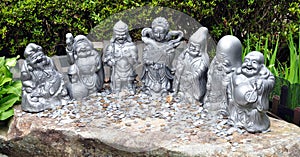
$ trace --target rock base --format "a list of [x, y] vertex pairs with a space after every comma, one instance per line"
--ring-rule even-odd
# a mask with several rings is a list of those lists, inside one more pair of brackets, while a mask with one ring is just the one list
[[263, 133], [251, 134], [239, 129], [228, 126], [225, 119], [210, 120], [206, 116], [200, 105], [181, 105], [169, 99], [171, 97], [157, 101], [149, 101], [145, 98], [131, 97], [127, 99], [116, 99], [112, 97], [103, 97], [99, 94], [90, 97], [80, 102], [69, 102], [69, 104], [56, 109], [35, 114], [22, 112], [19, 105], [15, 107], [15, 115], [10, 124], [9, 129], [1, 133], [0, 138], [0, 152], [9, 156], [117, 156], [228, 156], [299, 156], [300, 152], [300, 128], [295, 125], [279, 120], [271, 118], [271, 126], [269, 132]]

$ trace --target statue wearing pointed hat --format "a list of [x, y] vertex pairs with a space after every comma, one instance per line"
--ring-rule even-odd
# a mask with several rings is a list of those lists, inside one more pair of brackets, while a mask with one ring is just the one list
[[136, 45], [133, 43], [128, 31], [128, 27], [127, 24], [120, 20], [114, 25], [113, 30], [113, 36], [111, 40], [109, 45], [105, 48], [104, 53], [104, 63], [111, 68], [111, 74], [110, 78], [111, 82], [111, 88], [114, 93], [118, 93], [123, 90], [127, 90], [131, 94], [135, 94], [136, 90], [135, 79], [137, 75], [135, 71], [136, 66], [138, 62], [138, 53]]
[[[75, 91], [79, 91], [79, 97], [71, 97], [74, 99], [80, 99], [84, 96], [87, 96], [91, 94], [98, 92], [102, 88], [104, 80], [104, 73], [103, 66], [100, 54], [95, 50], [91, 42], [86, 36], [82, 35], [77, 35], [74, 39], [72, 34], [68, 33], [66, 36], [66, 41], [67, 45], [66, 50], [68, 59], [71, 66], [69, 70], [69, 76], [75, 77], [78, 79], [76, 83], [78, 83], [85, 87], [85, 90], [81, 90], [81, 88], [76, 88], [68, 89], [69, 93], [74, 93]], [[70, 80], [71, 85], [73, 80]]]
[[204, 99], [204, 108], [208, 110], [211, 115], [219, 115], [228, 116], [228, 107], [226, 95], [226, 88], [229, 83], [230, 76], [236, 68], [240, 67], [242, 60], [241, 62], [242, 49], [242, 45], [240, 41], [237, 37], [231, 35], [227, 35], [222, 37], [217, 44], [216, 55], [213, 59], [210, 65], [208, 72], [207, 90]]
[[207, 52], [208, 30], [206, 27], [201, 27], [191, 36], [189, 40], [188, 47], [179, 55], [177, 60], [173, 62], [176, 70], [175, 73], [174, 90], [176, 97], [185, 102], [191, 103], [195, 103], [197, 101], [202, 101], [204, 95], [206, 91], [207, 72], [209, 64], [209, 57]]
[[172, 63], [175, 56], [175, 48], [179, 45], [181, 40], [183, 36], [183, 32], [178, 30], [174, 30], [170, 31], [168, 21], [162, 17], [158, 17], [153, 20], [151, 28], [144, 28], [142, 31], [142, 39], [146, 46], [143, 51], [143, 71], [141, 75], [141, 80], [143, 83], [143, 90], [146, 94], [153, 95], [165, 95], [172, 91], [172, 83], [174, 78]]

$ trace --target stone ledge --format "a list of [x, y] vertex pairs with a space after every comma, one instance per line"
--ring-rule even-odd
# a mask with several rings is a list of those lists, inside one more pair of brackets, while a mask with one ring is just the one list
[[187, 133], [188, 140], [183, 141], [179, 139], [176, 133], [172, 132], [166, 132], [156, 128], [162, 125], [167, 120], [154, 118], [140, 119], [136, 119], [136, 125], [146, 124], [147, 122], [151, 122], [152, 128], [143, 132], [139, 131], [134, 124], [128, 126], [126, 122], [108, 123], [105, 128], [101, 125], [105, 123], [105, 118], [93, 119], [89, 124], [76, 121], [62, 125], [60, 123], [56, 123], [57, 119], [45, 117], [38, 117], [37, 114], [23, 113], [18, 106], [15, 110], [16, 114], [11, 123], [7, 135], [0, 135], [0, 152], [12, 156], [296, 156], [300, 154], [300, 128], [287, 122], [271, 118], [271, 131], [266, 133], [254, 134], [245, 133], [241, 134], [234, 132], [231, 139], [229, 140], [216, 136], [216, 134], [209, 130], [202, 129], [195, 135]]

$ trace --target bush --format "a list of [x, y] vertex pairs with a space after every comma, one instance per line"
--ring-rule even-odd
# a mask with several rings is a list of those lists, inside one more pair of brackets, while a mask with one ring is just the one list
[[14, 111], [12, 107], [15, 103], [19, 102], [21, 97], [21, 88], [22, 86], [21, 81], [14, 81], [12, 75], [12, 74], [9, 69], [11, 67], [15, 66], [16, 62], [16, 61], [18, 57], [7, 59], [3, 58], [5, 57], [0, 57], [0, 121], [1, 121], [5, 120], [14, 115]]
[[[1, 38], [0, 45], [1, 55], [22, 55], [27, 43], [34, 42], [42, 46], [46, 50], [48, 55], [58, 54], [56, 55], [64, 54], [65, 38], [66, 33], [71, 32], [75, 35], [80, 34], [87, 34], [92, 28], [111, 15], [129, 9], [148, 5], [153, 6], [163, 6], [178, 10], [183, 12], [194, 18], [209, 29], [212, 37], [216, 40], [231, 32], [242, 40], [246, 38], [246, 34], [251, 33], [257, 36], [270, 34], [273, 35], [280, 33], [282, 35], [281, 42], [285, 41], [289, 29], [293, 32], [298, 32], [299, 26], [299, 2], [292, 2], [281, 0], [277, 1], [261, 0], [236, 1], [232, 0], [201, 0], [203, 1], [188, 0], [184, 1], [178, 0], [171, 1], [159, 0], [146, 1], [138, 0], [134, 2], [129, 0], [115, 1], [87, 1], [54, 0], [50, 1], [44, 0], [3, 0], [0, 4], [1, 11], [0, 14], [0, 24], [2, 27], [0, 29]], [[295, 36], [296, 40], [299, 37]]]

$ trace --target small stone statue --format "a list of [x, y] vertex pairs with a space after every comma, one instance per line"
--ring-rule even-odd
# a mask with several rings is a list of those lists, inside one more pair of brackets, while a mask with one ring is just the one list
[[22, 90], [22, 100], [21, 107], [22, 105], [22, 110], [30, 112], [40, 112], [46, 109], [53, 108], [62, 104], [62, 99], [68, 99], [67, 91], [64, 85], [63, 78], [62, 74], [58, 72], [52, 60], [43, 53], [42, 47], [33, 43], [29, 43], [25, 49], [24, 54], [25, 60], [21, 70], [21, 79], [23, 87]]
[[70, 64], [71, 64], [68, 75], [69, 75], [70, 81], [68, 85], [68, 92], [72, 99], [80, 99], [89, 95], [96, 92], [100, 91], [103, 85], [104, 81], [104, 71], [102, 62], [101, 57], [97, 51], [93, 47], [93, 45], [89, 39], [83, 35], [79, 35], [74, 38], [72, 34], [68, 33], [66, 36], [66, 40], [67, 46], [66, 50], [68, 59]]
[[146, 45], [143, 51], [143, 71], [141, 75], [141, 80], [143, 83], [143, 89], [145, 93], [150, 95], [157, 94], [165, 95], [172, 90], [172, 83], [174, 76], [173, 71], [171, 71], [172, 67], [172, 63], [175, 55], [175, 48], [179, 45], [181, 40], [183, 36], [183, 31], [169, 31], [169, 24], [167, 20], [162, 17], [158, 17], [153, 20], [151, 28], [144, 28], [142, 31], [142, 40]]
[[275, 83], [275, 79], [272, 73], [268, 70], [264, 64], [264, 57], [262, 53], [255, 51], [253, 51], [245, 56], [243, 64], [233, 73], [230, 82], [228, 86], [228, 102], [229, 120], [232, 125], [246, 129], [249, 132], [260, 132], [267, 131], [270, 126], [270, 121], [266, 113], [269, 107], [269, 102], [268, 97]]
[[204, 99], [204, 108], [208, 110], [211, 115], [219, 115], [228, 116], [227, 106], [226, 89], [231, 74], [236, 68], [240, 67], [241, 63], [242, 45], [239, 39], [234, 36], [230, 35], [226, 35], [220, 39], [217, 45], [216, 51], [216, 55], [213, 59], [209, 68], [208, 73], [208, 79], [206, 88], [207, 90]]
[[133, 43], [128, 31], [128, 25], [121, 21], [118, 21], [113, 28], [113, 36], [110, 42], [105, 51], [104, 58], [104, 63], [111, 67], [111, 86], [113, 93], [119, 93], [123, 89], [127, 89], [133, 96], [135, 93], [135, 85], [134, 81], [137, 75], [135, 71], [136, 64], [138, 63], [138, 53], [136, 45]]
[[201, 101], [206, 91], [207, 72], [209, 64], [209, 57], [207, 51], [207, 47], [208, 29], [205, 27], [201, 27], [189, 38], [188, 48], [183, 51], [178, 57], [177, 61], [174, 61], [174, 67], [176, 68], [174, 86], [175, 95], [181, 99], [185, 100], [187, 102], [191, 103], [195, 103], [195, 101]]

